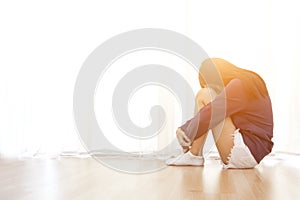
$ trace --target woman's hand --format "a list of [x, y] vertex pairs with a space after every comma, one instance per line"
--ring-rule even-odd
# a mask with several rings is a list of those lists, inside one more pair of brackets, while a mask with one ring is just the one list
[[184, 153], [185, 152], [189, 150], [189, 146], [190, 147], [192, 142], [191, 141], [186, 135], [179, 127], [176, 132], [176, 135], [179, 143], [182, 147], [184, 149]]

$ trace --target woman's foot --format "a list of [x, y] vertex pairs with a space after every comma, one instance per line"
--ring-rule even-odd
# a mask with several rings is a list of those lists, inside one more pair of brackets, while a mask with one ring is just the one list
[[168, 159], [166, 162], [167, 165], [178, 166], [203, 166], [204, 164], [204, 158], [201, 156], [197, 156], [193, 155], [189, 150], [188, 152], [180, 155], [174, 158]]

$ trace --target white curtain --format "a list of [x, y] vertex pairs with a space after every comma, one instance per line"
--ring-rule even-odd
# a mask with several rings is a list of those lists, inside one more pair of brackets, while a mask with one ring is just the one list
[[[297, 1], [289, 0], [285, 1], [257, 0], [245, 2], [235, 0], [223, 1], [219, 0], [211, 1], [161, 1], [155, 0], [147, 3], [136, 0], [127, 1], [107, 1], [102, 3], [97, 1], [84, 2], [64, 1], [53, 1], [46, 3], [35, 1], [9, 1], [0, 3], [0, 22], [1, 26], [0, 43], [0, 156], [60, 155], [64, 153], [75, 153], [84, 152], [75, 128], [72, 109], [73, 91], [76, 78], [82, 64], [89, 54], [100, 44], [114, 35], [133, 29], [151, 27], [169, 29], [182, 33], [194, 40], [212, 57], [221, 57], [241, 67], [256, 71], [265, 79], [269, 89], [273, 103], [275, 126], [274, 133], [275, 151], [282, 151], [296, 153], [300, 153], [299, 145], [300, 140], [299, 129], [300, 98], [298, 86], [300, 82], [298, 77], [300, 62], [300, 15], [297, 8]], [[116, 142], [134, 151], [154, 151], [162, 147], [171, 139], [180, 118], [174, 117], [164, 134], [147, 144], [111, 138]], [[148, 106], [158, 103], [164, 104], [169, 115], [174, 116], [180, 111], [180, 107], [173, 108], [168, 102], [175, 102], [173, 97], [166, 91], [160, 90], [153, 91], [153, 102], [147, 102]], [[137, 123], [142, 125], [149, 122], [143, 114], [141, 108], [135, 102], [136, 108], [128, 107], [133, 119]], [[174, 61], [169, 57], [170, 63], [164, 60], [164, 56], [160, 55], [155, 62], [159, 64], [178, 66], [179, 60]], [[196, 78], [187, 76], [196, 91], [199, 87]], [[143, 95], [142, 89], [133, 100], [138, 101]], [[145, 88], [147, 92], [153, 89]], [[116, 129], [113, 124], [110, 129]]]

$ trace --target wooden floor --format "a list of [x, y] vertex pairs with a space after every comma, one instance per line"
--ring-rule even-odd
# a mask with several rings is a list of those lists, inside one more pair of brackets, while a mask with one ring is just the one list
[[21, 199], [22, 200], [48, 199], [55, 200], [65, 199], [69, 200], [116, 199], [145, 200], [149, 199], [153, 200], [216, 199], [247, 199], [251, 200], [256, 199], [284, 200], [293, 199], [300, 199], [300, 169], [298, 160], [293, 158], [285, 159], [274, 157], [268, 157], [256, 169], [240, 170], [223, 170], [219, 163], [219, 160], [209, 159], [204, 167], [169, 167], [154, 173], [139, 175], [128, 174], [117, 172], [103, 166], [92, 158], [29, 159], [19, 160], [0, 160], [0, 199], [7, 200]]

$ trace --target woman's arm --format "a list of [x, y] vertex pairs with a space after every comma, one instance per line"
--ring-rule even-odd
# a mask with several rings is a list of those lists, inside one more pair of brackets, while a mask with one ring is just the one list
[[183, 130], [190, 140], [193, 141], [204, 134], [210, 129], [214, 127], [226, 118], [232, 115], [237, 113], [243, 109], [247, 103], [248, 99], [242, 81], [238, 79], [234, 79], [229, 82], [225, 88], [218, 94], [214, 100], [203, 107], [195, 116], [180, 127], [181, 130]]

